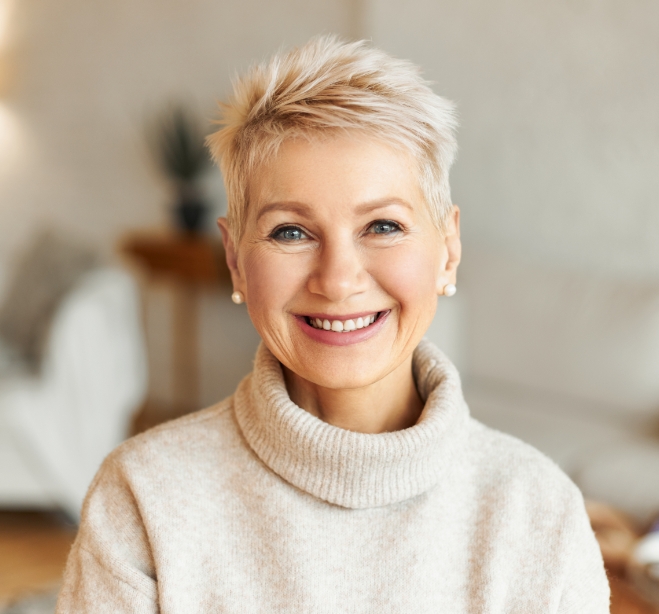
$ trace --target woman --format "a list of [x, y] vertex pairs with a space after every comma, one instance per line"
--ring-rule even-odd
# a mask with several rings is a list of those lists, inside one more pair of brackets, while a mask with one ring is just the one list
[[262, 341], [252, 371], [232, 397], [213, 407], [165, 425], [126, 442], [105, 461], [88, 493], [78, 536], [69, 560], [57, 612], [396, 612], [607, 613], [609, 587], [579, 491], [559, 469], [537, 451], [470, 418], [456, 370], [440, 351], [422, 339], [434, 315], [437, 297], [453, 295], [460, 256], [459, 210], [451, 204], [448, 174], [456, 150], [453, 105], [433, 93], [412, 66], [361, 43], [344, 44], [324, 37], [253, 69], [237, 82], [233, 98], [224, 108], [222, 127], [208, 142], [224, 173], [229, 201], [228, 217], [219, 221], [238, 304], [244, 301]]

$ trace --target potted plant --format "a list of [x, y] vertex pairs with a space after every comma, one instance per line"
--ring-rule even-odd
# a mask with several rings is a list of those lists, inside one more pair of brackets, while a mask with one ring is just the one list
[[211, 166], [211, 161], [205, 145], [205, 135], [198, 120], [189, 109], [181, 105], [174, 105], [161, 114], [150, 127], [148, 136], [151, 149], [160, 168], [173, 185], [176, 195], [173, 211], [176, 224], [182, 230], [189, 233], [197, 233], [203, 228], [209, 209], [200, 185], [200, 179]]

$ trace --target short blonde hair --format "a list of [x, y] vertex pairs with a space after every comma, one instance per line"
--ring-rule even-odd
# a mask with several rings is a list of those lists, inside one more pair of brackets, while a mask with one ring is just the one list
[[228, 200], [227, 222], [233, 239], [237, 242], [243, 235], [249, 200], [249, 180], [253, 172], [279, 149], [286, 139], [357, 131], [408, 151], [418, 162], [420, 185], [435, 223], [442, 230], [452, 207], [448, 175], [457, 150], [455, 134], [457, 123], [454, 104], [432, 92], [416, 66], [409, 62], [393, 58], [364, 41], [346, 43], [334, 36], [316, 37], [301, 47], [274, 55], [269, 61], [253, 66], [233, 83], [233, 95], [227, 103], [220, 103], [221, 117], [217, 122], [222, 128], [208, 137], [207, 142], [214, 160], [218, 163], [223, 173]]

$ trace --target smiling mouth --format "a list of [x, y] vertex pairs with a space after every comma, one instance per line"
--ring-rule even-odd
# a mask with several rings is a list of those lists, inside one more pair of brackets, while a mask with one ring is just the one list
[[340, 333], [350, 332], [368, 327], [380, 318], [385, 312], [373, 312], [372, 314], [357, 318], [341, 320], [339, 319], [323, 319], [304, 316], [305, 322], [314, 328]]

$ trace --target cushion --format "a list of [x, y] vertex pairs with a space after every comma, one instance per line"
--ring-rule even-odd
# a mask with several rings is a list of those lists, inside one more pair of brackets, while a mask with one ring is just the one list
[[0, 337], [13, 354], [33, 370], [38, 370], [46, 341], [50, 323], [62, 299], [83, 274], [98, 266], [100, 259], [95, 251], [56, 231], [48, 230], [39, 233], [20, 258], [3, 294], [3, 301], [0, 307]]

